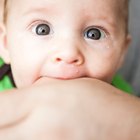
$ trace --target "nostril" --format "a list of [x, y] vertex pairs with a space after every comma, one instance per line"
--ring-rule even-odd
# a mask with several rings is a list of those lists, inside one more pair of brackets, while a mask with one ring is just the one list
[[58, 62], [62, 61], [62, 59], [60, 58], [56, 58], [57, 63]]
[[72, 62], [74, 63], [78, 63], [79, 60], [77, 59]]
[[74, 60], [74, 64], [77, 65], [82, 65], [84, 62], [85, 61], [81, 58]]
[[84, 61], [82, 57], [77, 58], [75, 59], [71, 57], [54, 57], [56, 58], [52, 60], [55, 60], [53, 61], [57, 63], [64, 62], [66, 64], [72, 64], [77, 65], [81, 65], [83, 62]]

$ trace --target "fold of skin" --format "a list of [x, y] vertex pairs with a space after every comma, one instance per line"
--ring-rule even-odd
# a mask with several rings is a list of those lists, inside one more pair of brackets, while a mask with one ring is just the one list
[[31, 139], [38, 140], [101, 140], [140, 140], [140, 135], [139, 133], [140, 129], [140, 102], [139, 98], [124, 93], [108, 84], [98, 80], [94, 79], [84, 78], [72, 80], [61, 80], [45, 78], [40, 78], [33, 86], [25, 89], [16, 89], [4, 92], [5, 94], [0, 93], [0, 139], [9, 140], [27, 140]]

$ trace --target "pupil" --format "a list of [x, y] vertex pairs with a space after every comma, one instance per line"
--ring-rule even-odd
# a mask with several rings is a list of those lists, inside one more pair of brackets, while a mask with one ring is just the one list
[[42, 29], [42, 33], [45, 33], [45, 31], [46, 30]]
[[96, 40], [100, 39], [101, 35], [101, 34], [100, 30], [96, 29], [90, 29], [89, 31], [88, 29], [87, 36], [87, 37], [92, 39]]

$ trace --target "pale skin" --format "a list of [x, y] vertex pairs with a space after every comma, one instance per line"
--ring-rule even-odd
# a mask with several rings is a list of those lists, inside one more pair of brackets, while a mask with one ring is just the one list
[[[11, 0], [8, 9], [7, 24], [1, 24], [1, 41], [0, 54], [6, 63], [10, 63], [18, 90], [7, 91], [9, 94], [1, 94], [1, 103], [2, 110], [0, 122], [1, 129], [0, 134], [0, 139], [9, 140], [21, 139], [25, 140], [32, 139], [36, 140], [41, 139], [60, 140], [82, 140], [89, 140], [93, 139], [98, 140], [114, 139], [119, 140], [139, 139], [137, 131], [140, 126], [136, 127], [139, 121], [139, 108], [139, 99], [127, 95], [107, 84], [93, 79], [95, 78], [110, 83], [112, 78], [116, 71], [121, 65], [131, 37], [124, 31], [125, 24], [118, 15], [117, 9], [118, 3], [111, 0], [101, 1], [103, 0], [81, 0], [80, 2], [72, 0], [38, 0], [34, 1], [22, 0]], [[39, 25], [45, 25], [45, 32], [47, 26], [47, 34], [43, 35], [38, 34]], [[88, 31], [96, 31], [97, 38], [89, 38]], [[120, 116], [124, 127], [119, 123], [115, 124], [120, 120], [116, 115]], [[125, 121], [127, 112], [128, 116], [127, 123]], [[135, 128], [129, 135], [134, 124]], [[110, 107], [110, 101], [112, 101], [112, 105]], [[129, 115], [128, 109], [131, 113]], [[134, 116], [136, 120], [133, 121]]]
[[31, 87], [13, 91], [13, 94], [2, 94], [0, 99], [1, 103], [0, 110], [1, 117], [0, 122], [0, 139], [9, 140], [20, 140], [18, 139], [28, 140], [32, 139], [37, 140], [72, 140], [103, 140], [139, 140], [140, 138], [139, 132], [140, 128], [140, 101], [135, 97], [129, 95], [120, 91], [106, 83], [101, 81], [87, 78], [63, 81], [64, 80], [49, 79], [43, 78], [38, 81]]

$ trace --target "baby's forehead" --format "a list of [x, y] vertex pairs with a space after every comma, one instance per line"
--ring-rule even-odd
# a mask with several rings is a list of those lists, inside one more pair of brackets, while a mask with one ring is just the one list
[[[48, 8], [49, 6], [53, 7], [53, 3], [54, 5], [57, 4], [56, 6], [58, 7], [60, 5], [66, 5], [68, 10], [70, 6], [73, 2], [76, 6], [77, 7], [83, 7], [87, 5], [89, 5], [87, 6], [93, 5], [96, 9], [97, 5], [101, 5], [102, 6], [98, 6], [99, 10], [104, 10], [99, 7], [102, 7], [103, 4], [108, 5], [109, 9], [111, 6], [112, 8], [113, 6], [112, 11], [116, 11], [114, 10], [117, 9], [118, 6], [119, 10], [121, 6], [119, 5], [121, 5], [127, 0], [98, 0], [98, 2], [95, 0], [80, 0], [80, 4], [81, 2], [82, 4], [83, 5], [79, 4], [79, 1], [71, 0], [29, 0], [31, 1], [27, 0], [5, 0], [9, 8], [12, 7], [20, 7], [22, 8], [27, 5], [30, 5], [30, 8], [35, 7], [33, 6], [40, 7], [38, 6], [46, 4]], [[95, 10], [93, 7], [93, 11]], [[50, 4], [51, 2], [51, 6]]]
[[[124, 10], [124, 5], [126, 0], [89, 0], [80, 0], [80, 4], [79, 1], [71, 0], [29, 0], [6, 0], [8, 3], [8, 9], [13, 9], [12, 11], [17, 14], [19, 14], [23, 11], [21, 10], [27, 11], [25, 10], [40, 9], [48, 9], [48, 12], [53, 11], [53, 10], [56, 11], [56, 14], [63, 10], [63, 14], [67, 13], [68, 12], [72, 12], [74, 11], [76, 15], [77, 11], [72, 9], [76, 8], [74, 9], [78, 9], [82, 10], [80, 12], [86, 13], [86, 12], [90, 15], [94, 15], [96, 14], [97, 16], [101, 14], [102, 13], [107, 16], [111, 16], [110, 17], [114, 16], [115, 18], [118, 16], [120, 16], [120, 12], [122, 14]], [[108, 12], [106, 14], [106, 11], [110, 11]], [[40, 11], [42, 10], [37, 10]]]
[[[28, 1], [30, 0], [3, 0], [6, 2], [4, 3], [9, 3], [9, 6], [12, 5], [10, 3], [13, 3], [15, 7], [16, 6], [20, 4], [18, 3], [23, 3], [21, 4], [26, 3], [27, 4], [32, 3], [33, 6], [34, 4], [39, 2], [44, 3], [42, 2], [47, 3], [51, 3], [49, 2], [53, 3], [57, 3], [62, 4], [72, 2], [72, 1], [76, 3], [76, 1], [74, 0], [34, 0], [36, 1], [32, 0]], [[105, 3], [107, 4], [107, 3], [115, 6], [116, 8], [118, 4], [119, 5], [123, 5], [127, 1], [129, 0], [97, 0], [100, 1], [101, 6], [104, 2]], [[96, 8], [96, 0], [84, 0], [80, 1], [80, 3], [85, 3], [90, 5], [92, 3]], [[79, 7], [81, 6], [80, 4]], [[79, 3], [79, 1], [77, 2]]]

